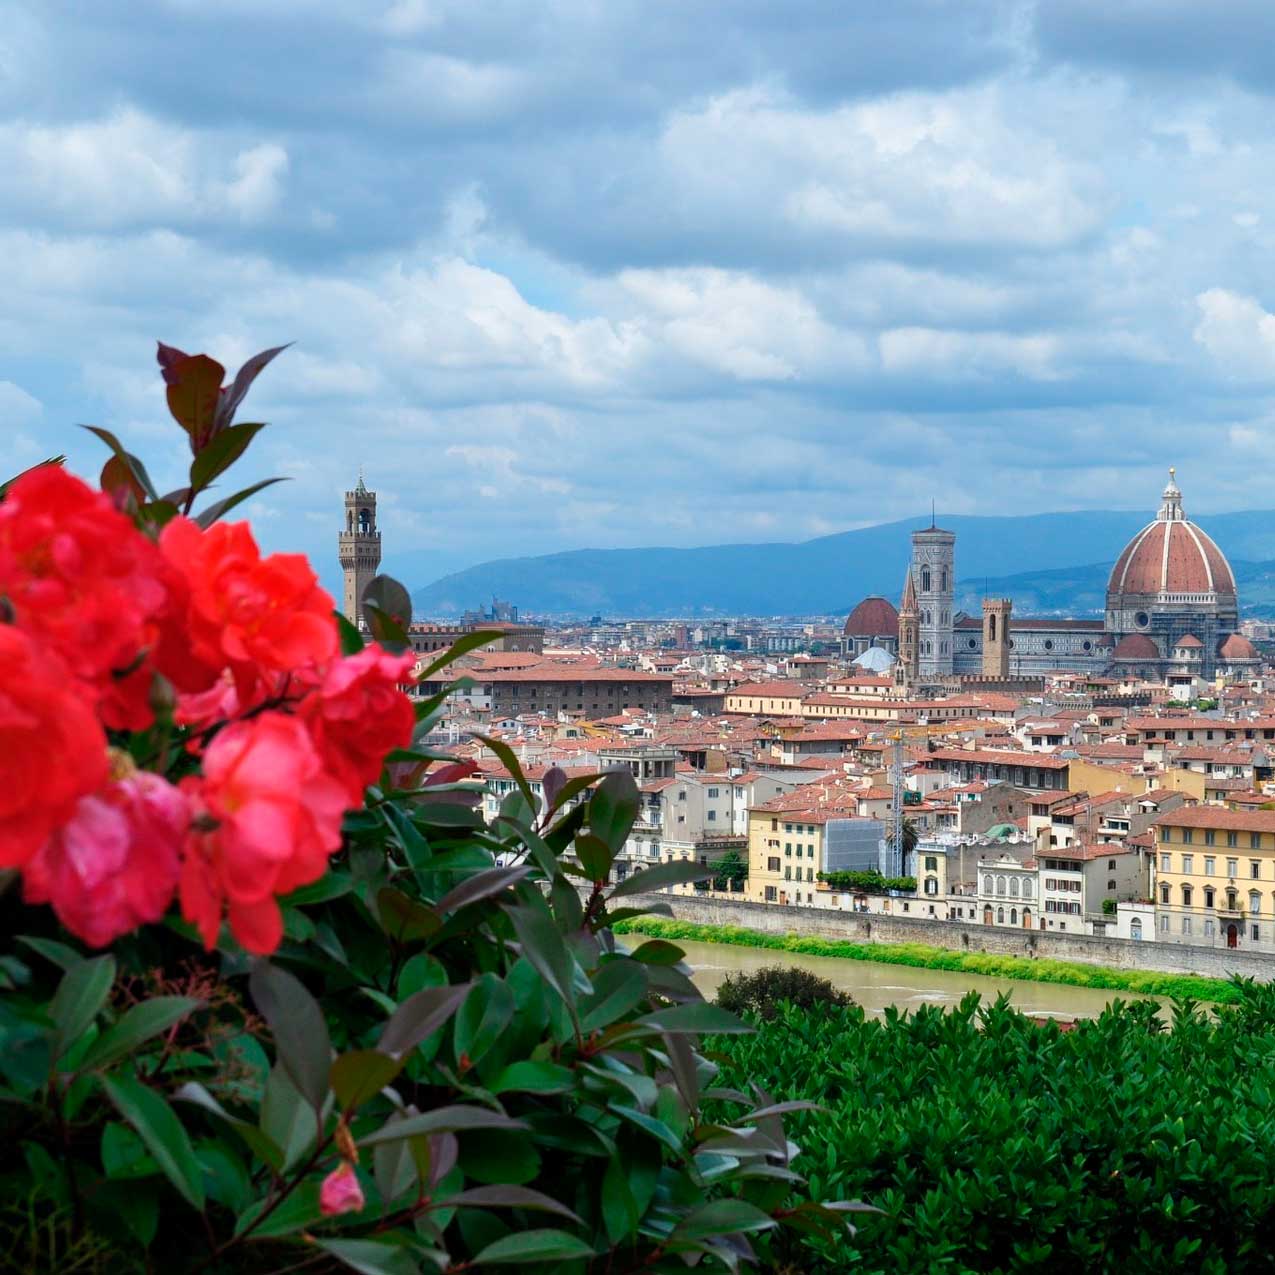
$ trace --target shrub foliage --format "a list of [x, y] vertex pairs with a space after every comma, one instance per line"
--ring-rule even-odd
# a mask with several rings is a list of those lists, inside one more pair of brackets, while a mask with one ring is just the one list
[[829, 980], [797, 966], [775, 964], [750, 972], [730, 973], [717, 992], [716, 1005], [735, 1014], [753, 1014], [763, 1019], [772, 1019], [781, 1003], [789, 1003], [802, 1009], [825, 1003], [843, 1007], [854, 1003], [852, 997], [837, 987]]

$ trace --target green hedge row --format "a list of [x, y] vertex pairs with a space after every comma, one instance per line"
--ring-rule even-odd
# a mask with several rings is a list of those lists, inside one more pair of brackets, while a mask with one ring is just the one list
[[1237, 1004], [1209, 1012], [1179, 1004], [1166, 1025], [1152, 1001], [1120, 1002], [1068, 1031], [1037, 1025], [1000, 999], [987, 1007], [971, 992], [956, 1009], [867, 1016], [860, 1007], [784, 1006], [753, 1035], [711, 1039], [725, 1086], [757, 1085], [775, 1102], [802, 1100], [820, 1104], [793, 1120], [794, 1135], [808, 1151], [795, 1161], [817, 1199], [861, 1199], [883, 1211], [855, 1216], [857, 1235], [831, 1244], [813, 1239], [775, 1254], [776, 1268], [818, 1275], [840, 1272], [1203, 1272], [1218, 1275], [1275, 1269], [1275, 986], [1236, 983]]
[[1073, 962], [972, 952], [960, 952], [919, 944], [872, 944], [807, 936], [768, 934], [739, 927], [707, 925], [685, 921], [642, 917], [616, 924], [617, 932], [629, 931], [665, 939], [721, 943], [805, 955], [840, 958], [978, 974], [1009, 979], [1040, 982], [1225, 1003], [1235, 1003], [1239, 995], [1236, 984], [1228, 980], [1134, 970], [1121, 970]]

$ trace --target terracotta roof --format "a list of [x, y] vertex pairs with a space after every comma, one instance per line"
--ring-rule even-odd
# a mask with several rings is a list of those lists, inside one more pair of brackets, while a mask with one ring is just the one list
[[1141, 633], [1125, 635], [1114, 649], [1114, 659], [1118, 661], [1123, 660], [1158, 660], [1160, 656], [1158, 649], [1150, 637]]
[[1260, 658], [1258, 651], [1249, 639], [1238, 633], [1233, 633], [1222, 643], [1219, 653], [1224, 659], [1239, 660], [1256, 660]]
[[1233, 811], [1222, 807], [1203, 805], [1198, 805], [1178, 809], [1160, 816], [1152, 822], [1155, 827], [1171, 826], [1236, 831], [1275, 832], [1275, 810], [1267, 811], [1263, 810]]
[[734, 687], [729, 693], [732, 697], [761, 698], [777, 698], [800, 699], [806, 690], [805, 683], [795, 680], [743, 683]]
[[1019, 766], [1040, 769], [1065, 769], [1069, 764], [1068, 760], [1054, 755], [1023, 751], [984, 749], [980, 750], [960, 749], [940, 749], [930, 755], [931, 760]]
[[1225, 557], [1213, 541], [1198, 527], [1186, 519], [1156, 519], [1150, 523], [1129, 542], [1113, 568], [1108, 585], [1109, 595], [1137, 594], [1144, 595], [1217, 592], [1232, 597], [1236, 592], [1234, 576]]
[[844, 622], [843, 633], [847, 636], [885, 636], [898, 638], [898, 611], [888, 600], [879, 596], [869, 596], [858, 603]]

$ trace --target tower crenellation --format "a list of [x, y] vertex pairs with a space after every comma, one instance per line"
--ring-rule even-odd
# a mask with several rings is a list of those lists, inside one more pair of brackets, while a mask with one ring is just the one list
[[344, 577], [343, 613], [352, 624], [361, 625], [361, 600], [367, 587], [377, 574], [381, 558], [381, 536], [377, 525], [376, 492], [367, 489], [361, 474], [355, 489], [344, 492], [344, 524], [338, 538], [339, 558]]

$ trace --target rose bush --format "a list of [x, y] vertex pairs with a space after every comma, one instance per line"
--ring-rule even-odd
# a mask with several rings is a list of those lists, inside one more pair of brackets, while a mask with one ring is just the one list
[[[449, 693], [413, 702], [407, 591], [379, 577], [363, 597], [363, 631], [338, 616], [304, 557], [261, 553], [247, 523], [221, 520], [264, 483], [197, 507], [263, 427], [234, 421], [250, 384], [279, 351], [257, 355], [229, 382], [214, 359], [159, 347], [167, 403], [193, 454], [186, 486], [160, 495], [142, 463], [106, 430], [93, 431], [112, 449], [96, 489], [50, 462], [9, 482], [0, 501], [0, 1096], [7, 1135], [0, 1153], [0, 1233], [9, 1262], [20, 1270], [224, 1272], [352, 1269], [370, 1275], [476, 1271], [521, 1264], [571, 1272], [730, 1270], [763, 1259], [778, 1227], [832, 1239], [855, 1206], [804, 1201], [782, 1116], [803, 1106], [720, 1085], [698, 1033], [747, 1031], [739, 1020], [700, 999], [674, 945], [658, 939], [625, 951], [612, 931], [638, 879], [610, 885], [611, 868], [638, 812], [628, 775], [547, 777], [539, 803], [504, 743], [486, 741], [518, 783], [491, 824], [482, 817], [475, 766], [423, 747]], [[642, 872], [641, 889], [700, 878], [704, 869], [680, 862]], [[466, 638], [421, 673], [425, 680], [485, 638]]]

